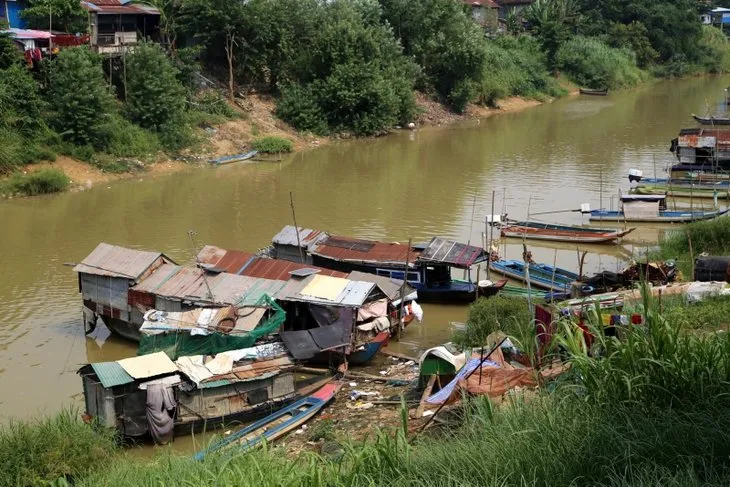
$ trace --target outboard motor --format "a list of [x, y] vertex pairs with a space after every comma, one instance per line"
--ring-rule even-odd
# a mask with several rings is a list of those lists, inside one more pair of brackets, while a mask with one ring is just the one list
[[643, 177], [643, 171], [635, 169], [630, 169], [628, 173], [628, 178], [630, 182], [640, 182]]

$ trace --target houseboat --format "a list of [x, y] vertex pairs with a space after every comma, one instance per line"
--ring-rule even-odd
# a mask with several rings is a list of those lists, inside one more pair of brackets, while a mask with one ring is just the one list
[[[497, 293], [505, 282], [476, 284], [471, 279], [471, 267], [488, 260], [488, 254], [481, 248], [438, 237], [433, 238], [428, 244], [411, 246], [398, 243], [392, 243], [330, 235], [323, 231], [287, 226], [272, 238], [271, 256], [278, 259], [315, 265], [345, 272], [359, 271], [397, 280], [405, 279], [418, 293], [419, 300], [423, 302], [459, 303], [474, 301], [477, 296], [489, 296]], [[459, 280], [452, 277], [452, 269], [466, 270], [467, 280]]]

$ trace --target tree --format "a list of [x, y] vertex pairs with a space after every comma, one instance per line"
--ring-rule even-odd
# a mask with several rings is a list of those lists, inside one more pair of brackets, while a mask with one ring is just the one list
[[126, 93], [125, 109], [129, 119], [143, 127], [158, 131], [164, 126], [170, 124], [182, 124], [182, 116], [185, 105], [185, 91], [177, 77], [177, 70], [158, 44], [143, 43], [138, 45], [132, 53], [127, 56]]
[[28, 7], [22, 11], [23, 18], [29, 23], [30, 27], [45, 30], [49, 30], [60, 31], [70, 33], [79, 33], [86, 32], [88, 28], [88, 14], [81, 6], [81, 2], [77, 0], [29, 0]]
[[637, 22], [645, 26], [647, 36], [653, 49], [658, 52], [660, 61], [665, 62], [675, 59], [685, 59], [690, 62], [697, 62], [702, 55], [696, 47], [702, 35], [700, 20], [697, 11], [697, 0], [579, 0], [583, 11], [589, 20], [585, 22], [584, 27], [591, 30], [587, 34], [594, 34], [598, 31], [606, 33], [611, 22], [626, 24]]
[[20, 52], [16, 47], [14, 42], [8, 33], [0, 32], [0, 70], [6, 69], [13, 65], [21, 63], [23, 58]]
[[484, 42], [484, 35], [480, 27], [465, 13], [461, 2], [450, 0], [432, 0], [415, 2], [408, 0], [381, 0], [384, 18], [392, 28], [395, 35], [403, 47], [406, 55], [412, 56], [421, 67], [423, 75], [419, 84], [422, 89], [433, 89], [457, 111], [462, 111], [473, 96], [475, 84], [481, 79], [485, 61]]
[[547, 61], [549, 69], [556, 69], [556, 55], [562, 44], [570, 38], [580, 23], [581, 17], [577, 0], [536, 0], [533, 4], [524, 10], [524, 16], [529, 26], [529, 30], [540, 42], [547, 57]]
[[53, 113], [51, 123], [64, 139], [80, 145], [90, 144], [99, 149], [104, 147], [106, 143], [102, 127], [115, 112], [114, 100], [104, 76], [101, 64], [101, 58], [86, 47], [81, 46], [62, 50], [56, 60], [56, 64], [51, 74], [50, 96]]

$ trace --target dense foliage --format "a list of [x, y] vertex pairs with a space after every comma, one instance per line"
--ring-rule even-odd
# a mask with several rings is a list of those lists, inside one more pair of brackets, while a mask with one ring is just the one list
[[643, 73], [636, 65], [634, 52], [610, 47], [596, 38], [589, 38], [581, 36], [577, 36], [564, 43], [556, 53], [556, 66], [569, 77], [581, 86], [592, 88], [608, 88], [613, 89], [634, 86], [644, 79]]
[[254, 150], [263, 153], [285, 153], [292, 152], [293, 148], [293, 144], [291, 140], [280, 137], [273, 136], [269, 136], [253, 141], [252, 146]]
[[80, 2], [76, 0], [28, 0], [28, 7], [22, 10], [21, 15], [28, 23], [30, 28], [45, 30], [51, 30], [59, 32], [64, 32], [73, 34], [86, 32], [88, 26], [88, 14], [82, 7]]
[[64, 140], [80, 145], [90, 145], [101, 151], [106, 145], [105, 133], [102, 128], [116, 112], [113, 96], [105, 79], [101, 64], [101, 58], [84, 47], [64, 49], [58, 56], [51, 80], [51, 107], [54, 112], [50, 122]]

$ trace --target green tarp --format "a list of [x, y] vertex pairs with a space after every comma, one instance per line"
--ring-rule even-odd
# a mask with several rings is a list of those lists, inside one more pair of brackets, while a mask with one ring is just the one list
[[142, 334], [138, 351], [138, 356], [161, 351], [165, 352], [173, 361], [181, 356], [204, 355], [211, 355], [227, 351], [251, 347], [261, 337], [277, 332], [285, 320], [285, 311], [267, 295], [263, 295], [256, 303], [256, 307], [266, 307], [270, 309], [268, 318], [258, 324], [255, 329], [244, 335], [234, 335], [217, 332], [206, 335], [192, 335], [188, 332], [174, 332], [151, 335]]

